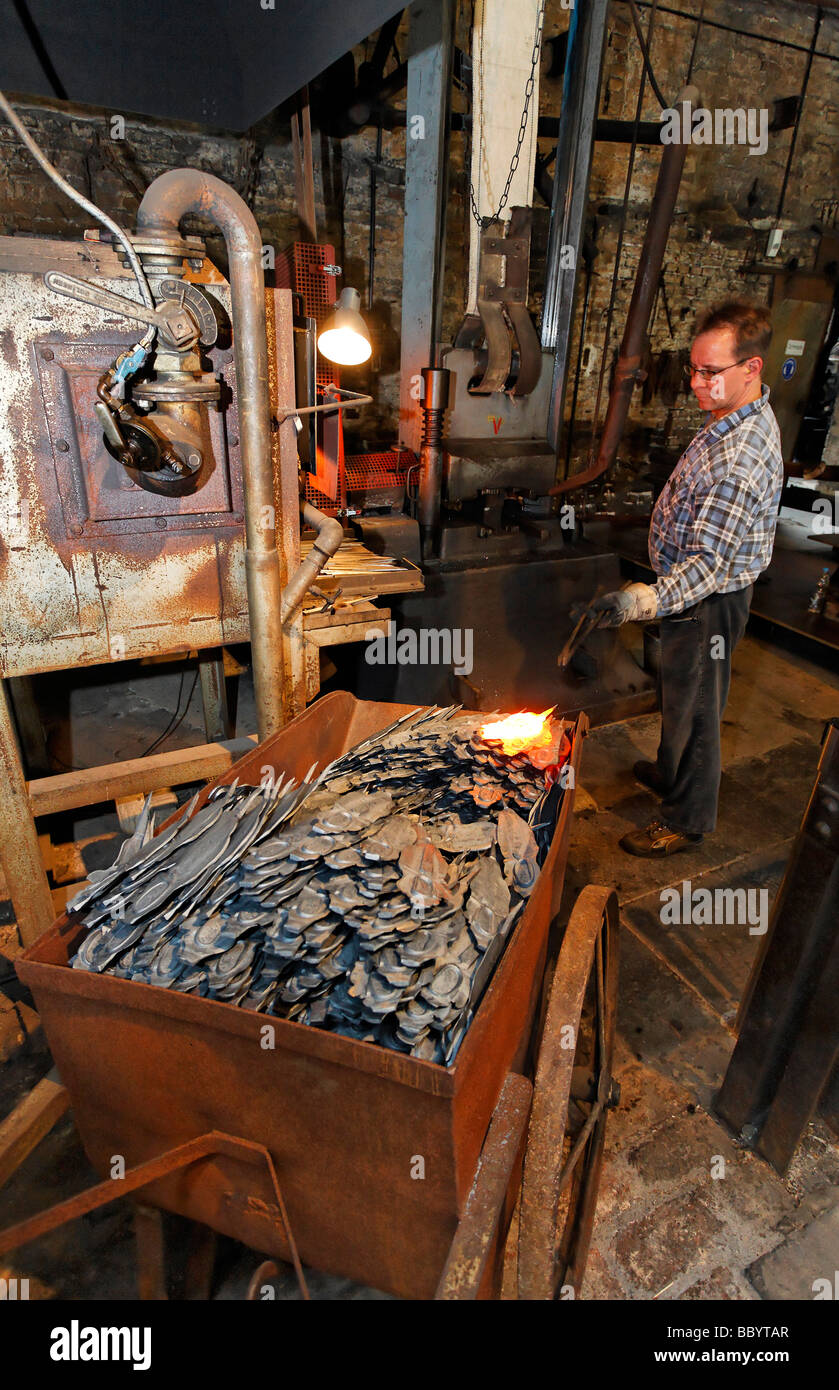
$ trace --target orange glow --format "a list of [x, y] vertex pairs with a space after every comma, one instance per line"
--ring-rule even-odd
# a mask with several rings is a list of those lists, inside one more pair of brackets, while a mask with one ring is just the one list
[[480, 734], [483, 739], [493, 742], [500, 742], [504, 754], [510, 756], [530, 748], [551, 744], [553, 740], [553, 733], [548, 717], [552, 711], [552, 707], [540, 714], [522, 711], [481, 727]]

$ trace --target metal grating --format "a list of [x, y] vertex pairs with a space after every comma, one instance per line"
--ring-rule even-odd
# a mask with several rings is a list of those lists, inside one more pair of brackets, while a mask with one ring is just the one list
[[370, 499], [370, 494], [390, 492], [396, 501], [395, 493], [406, 487], [409, 472], [418, 462], [416, 455], [408, 450], [393, 450], [384, 452], [347, 456], [340, 471], [337, 499], [330, 499], [312, 485], [311, 479], [307, 477], [305, 496], [307, 501], [325, 512], [332, 514], [347, 507], [349, 499], [355, 503]]
[[[293, 243], [276, 261], [275, 271], [277, 287], [290, 289], [302, 296], [307, 317], [314, 318], [318, 325], [331, 313], [338, 296], [337, 276], [325, 270], [325, 266], [335, 266], [335, 255], [333, 246], [310, 243]], [[317, 367], [317, 383], [319, 388], [332, 384], [339, 385], [339, 374], [334, 366], [318, 356]]]
[[348, 490], [399, 486], [405, 484], [408, 470], [417, 463], [416, 455], [408, 450], [392, 450], [380, 453], [373, 453], [346, 457], [345, 470]]

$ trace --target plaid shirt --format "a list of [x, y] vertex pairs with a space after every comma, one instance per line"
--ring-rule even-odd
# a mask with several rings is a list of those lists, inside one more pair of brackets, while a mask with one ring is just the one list
[[656, 575], [657, 615], [666, 616], [691, 607], [710, 594], [734, 592], [746, 587], [767, 567], [771, 559], [779, 501], [784, 479], [779, 426], [769, 403], [769, 388], [763, 385], [761, 398], [717, 420], [710, 415], [681, 457], [657, 501], [651, 520], [648, 555]]

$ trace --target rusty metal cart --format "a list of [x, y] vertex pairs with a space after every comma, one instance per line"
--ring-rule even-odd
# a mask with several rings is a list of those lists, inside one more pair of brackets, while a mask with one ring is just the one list
[[[582, 890], [567, 923], [550, 982], [546, 975], [549, 935], [562, 895], [574, 793], [570, 784], [538, 882], [514, 930], [451, 1068], [333, 1033], [187, 994], [67, 968], [84, 928], [66, 914], [19, 959], [18, 974], [32, 991], [87, 1154], [105, 1182], [1, 1234], [0, 1254], [118, 1197], [132, 1194], [149, 1207], [174, 1212], [295, 1266], [305, 1295], [302, 1263], [413, 1299], [494, 1297], [511, 1290], [530, 1300], [575, 1295], [581, 1286], [595, 1210], [607, 1109], [617, 1101], [611, 1074], [617, 993], [618, 917], [615, 893], [592, 885]], [[221, 777], [257, 784], [267, 767], [301, 777], [316, 757], [321, 766], [411, 708], [360, 701], [339, 691], [322, 699]], [[584, 714], [575, 723], [570, 760], [576, 775], [588, 722]], [[146, 1261], [140, 1290], [161, 1285]], [[125, 1160], [125, 1176], [109, 1178], [117, 1154]]]

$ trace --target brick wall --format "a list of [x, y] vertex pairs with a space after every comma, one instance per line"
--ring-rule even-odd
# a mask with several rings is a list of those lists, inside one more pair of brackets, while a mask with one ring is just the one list
[[[298, 236], [289, 131], [272, 123], [252, 169], [253, 147], [243, 137], [196, 127], [127, 118], [124, 139], [111, 139], [111, 112], [18, 101], [28, 124], [61, 170], [79, 188], [130, 228], [143, 190], [161, 171], [186, 165], [205, 168], [240, 189], [253, 188], [252, 205], [265, 242], [281, 249]], [[768, 300], [770, 279], [747, 268], [762, 255], [775, 214], [792, 131], [770, 134], [767, 154], [752, 156], [741, 146], [704, 146], [691, 149], [664, 264], [671, 333], [661, 296], [651, 334], [653, 354], [688, 347], [694, 315], [702, 305], [736, 291]], [[766, 106], [800, 91], [816, 7], [779, 0], [707, 0], [692, 73], [706, 107]], [[353, 450], [393, 437], [397, 417], [405, 131], [383, 131], [377, 180], [375, 274], [371, 319], [376, 347], [370, 367], [353, 374], [359, 387], [369, 385], [377, 400], [354, 429]], [[836, 149], [839, 144], [839, 15], [827, 13], [823, 18], [783, 211], [784, 240], [779, 261], [811, 265], [818, 239], [812, 228], [818, 199], [839, 196]], [[369, 127], [341, 140], [314, 135], [318, 235], [336, 246], [336, 257], [367, 308], [371, 165], [376, 159], [376, 131]], [[590, 203], [596, 247], [571, 458], [581, 460], [595, 428], [594, 414], [629, 152], [628, 145], [596, 145]], [[90, 220], [49, 184], [5, 124], [0, 124], [0, 231], [69, 236], [82, 231]], [[452, 134], [443, 332], [453, 335], [463, 310], [469, 227], [468, 136]], [[600, 414], [602, 422], [612, 357], [622, 332], [659, 160], [659, 150], [638, 147], [631, 184]], [[628, 121], [635, 113], [641, 63], [626, 4], [613, 0], [601, 97], [601, 114]], [[678, 0], [656, 15], [652, 45], [652, 66], [668, 100], [673, 101], [687, 74], [697, 24]], [[650, 438], [681, 446], [699, 420], [687, 394], [668, 405], [658, 395], [644, 403], [638, 390], [634, 400], [624, 453], [640, 458]], [[548, 210], [535, 195], [531, 306], [538, 316], [548, 225]], [[550, 51], [543, 53], [540, 112], [558, 115], [562, 83], [549, 78]], [[566, 29], [570, 13], [556, 0], [548, 0], [545, 38]], [[468, 49], [471, 5], [461, 0], [457, 42]], [[641, 118], [658, 119], [658, 105], [648, 86]], [[457, 90], [454, 109], [468, 110], [467, 97]], [[221, 259], [222, 244], [210, 234], [210, 252]], [[733, 29], [751, 30], [758, 40], [739, 37]], [[577, 338], [583, 295], [577, 306]]]

